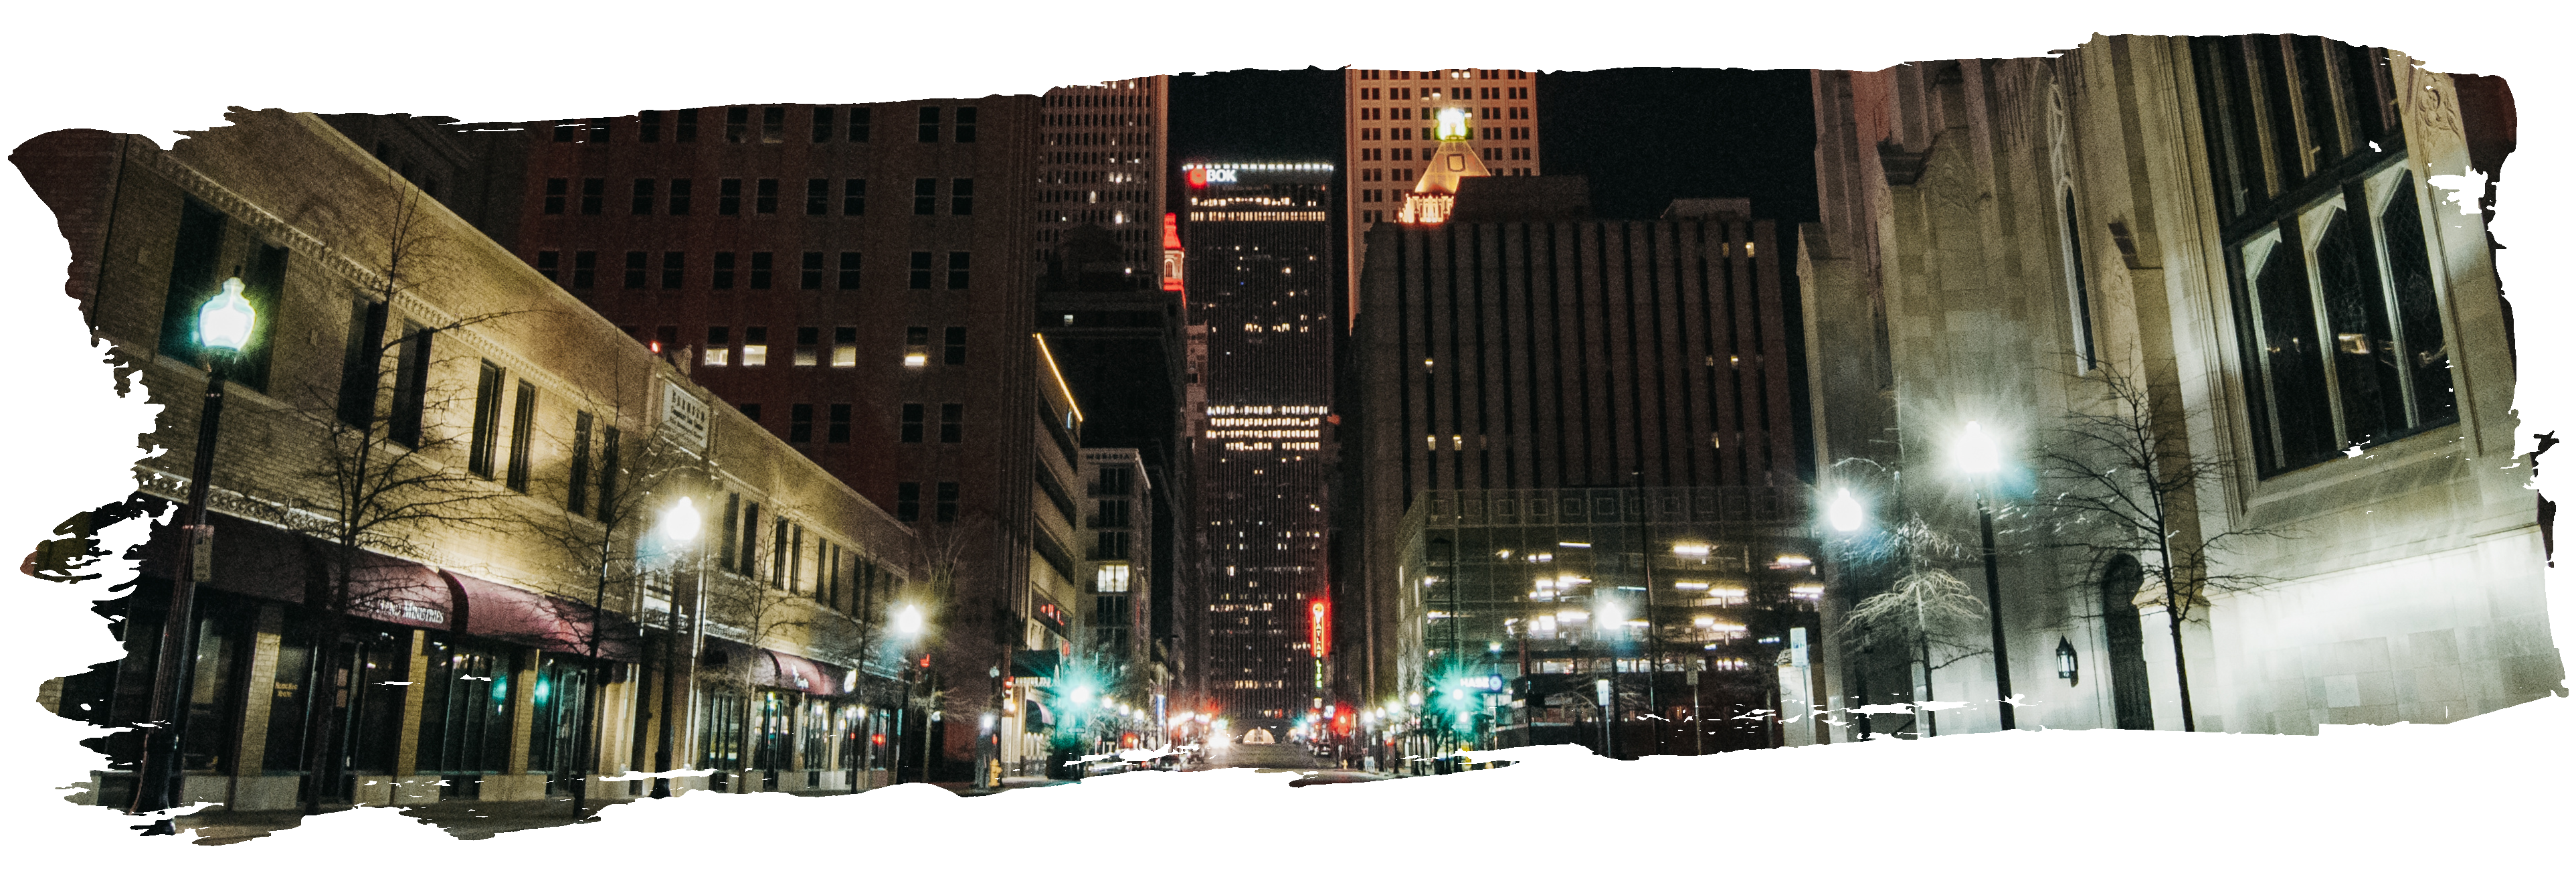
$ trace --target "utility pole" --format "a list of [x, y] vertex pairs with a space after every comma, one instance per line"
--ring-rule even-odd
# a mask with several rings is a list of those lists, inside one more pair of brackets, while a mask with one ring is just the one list
[[[1645, 609], [1648, 651], [1646, 686], [1646, 702], [1651, 716], [1659, 706], [1656, 687], [1663, 661], [1655, 611], [1652, 565], [1654, 543], [1650, 523], [1652, 511], [1642, 480], [1642, 468], [1632, 470], [1639, 506], [1638, 534], [1641, 545], [1641, 575]], [[1656, 751], [1660, 755], [1663, 745], [1663, 726], [1660, 722], [1653, 727]]]

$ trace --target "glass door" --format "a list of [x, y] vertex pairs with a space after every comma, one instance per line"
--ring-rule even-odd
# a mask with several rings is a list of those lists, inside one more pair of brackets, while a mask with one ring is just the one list
[[585, 724], [589, 711], [589, 673], [581, 660], [548, 656], [542, 659], [531, 691], [533, 714], [530, 738], [530, 769], [548, 774], [548, 795], [570, 794], [575, 783], [586, 774], [583, 745]]

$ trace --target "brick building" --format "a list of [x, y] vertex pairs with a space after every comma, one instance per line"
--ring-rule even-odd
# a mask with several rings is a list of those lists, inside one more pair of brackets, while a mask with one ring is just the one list
[[[516, 224], [502, 240], [532, 266], [639, 339], [684, 358], [697, 382], [920, 532], [914, 560], [941, 583], [940, 634], [930, 662], [951, 696], [939, 738], [944, 779], [967, 779], [980, 709], [1006, 703], [986, 674], [1020, 649], [1062, 649], [1067, 636], [1037, 610], [1071, 601], [1072, 515], [1046, 516], [1071, 483], [1078, 456], [1047, 468], [1052, 432], [1080, 432], [1060, 417], [1078, 409], [1028, 335], [1047, 255], [1038, 250], [1043, 179], [1090, 165], [1050, 161], [1045, 101], [1029, 96], [857, 105], [738, 106], [648, 111], [624, 118], [564, 121], [495, 136], [511, 142], [493, 155], [519, 157], [504, 177]], [[1117, 157], [1139, 171], [1152, 149], [1120, 146]], [[1067, 398], [1049, 413], [1048, 394]]]

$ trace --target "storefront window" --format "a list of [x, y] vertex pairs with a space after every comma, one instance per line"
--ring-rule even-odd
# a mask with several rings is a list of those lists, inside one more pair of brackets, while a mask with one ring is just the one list
[[788, 696], [780, 691], [762, 691], [757, 708], [754, 768], [772, 772], [787, 767], [789, 755], [792, 718]]
[[587, 672], [579, 661], [547, 656], [541, 661], [537, 677], [531, 685], [532, 716], [529, 770], [567, 779], [578, 775], [573, 767], [579, 756], [579, 745], [584, 717], [587, 711]]
[[310, 643], [290, 635], [279, 644], [274, 675], [266, 695], [254, 694], [253, 700], [265, 699], [270, 702], [263, 765], [269, 772], [293, 772], [304, 768], [304, 749], [312, 672], [312, 652]]
[[739, 694], [725, 692], [710, 692], [705, 695], [699, 739], [704, 748], [698, 767], [702, 769], [721, 770], [740, 770], [742, 766], [744, 700]]
[[425, 645], [428, 673], [419, 684], [423, 697], [417, 764], [420, 773], [472, 774], [502, 772], [507, 761], [511, 728], [511, 680], [513, 673], [506, 654], [442, 639], [430, 639]]
[[348, 771], [355, 774], [388, 774], [394, 769], [406, 691], [408, 680], [408, 633], [379, 632], [343, 643], [347, 666], [334, 672], [334, 711], [345, 714], [338, 722], [339, 750]]
[[240, 644], [236, 619], [210, 612], [197, 620], [196, 651], [189, 680], [181, 768], [188, 771], [230, 771], [233, 764], [232, 746], [239, 723], [237, 669]]

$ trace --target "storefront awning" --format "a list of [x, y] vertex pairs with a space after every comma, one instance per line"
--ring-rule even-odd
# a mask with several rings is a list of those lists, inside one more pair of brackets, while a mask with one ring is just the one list
[[459, 614], [462, 632], [566, 654], [589, 655], [595, 629], [601, 658], [624, 662], [639, 660], [628, 628], [618, 626], [615, 616], [601, 617], [586, 603], [530, 591], [443, 569], [439, 574], [464, 601]]
[[722, 671], [729, 676], [747, 676], [752, 686], [796, 691], [818, 696], [854, 696], [857, 679], [849, 668], [818, 661], [787, 652], [752, 648], [730, 640], [710, 636], [702, 663], [711, 665], [710, 674]]
[[[442, 631], [453, 630], [462, 595], [428, 566], [360, 550], [355, 570], [349, 579], [345, 609], [348, 614], [394, 624]], [[314, 591], [318, 600], [329, 600], [327, 584]]]

